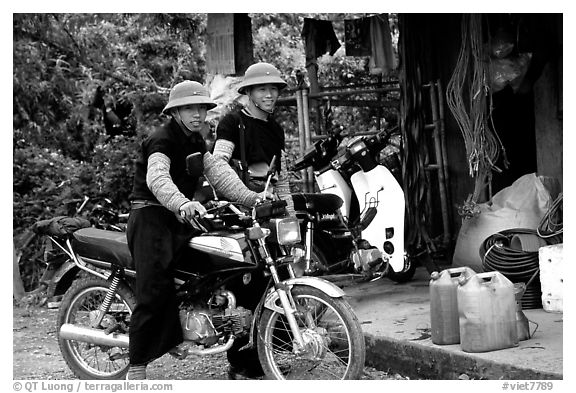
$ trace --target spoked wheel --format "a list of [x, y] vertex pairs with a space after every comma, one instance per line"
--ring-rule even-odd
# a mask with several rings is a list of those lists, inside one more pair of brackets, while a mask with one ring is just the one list
[[331, 297], [316, 288], [304, 286], [294, 286], [291, 291], [297, 310], [295, 316], [306, 347], [299, 350], [286, 318], [281, 312], [265, 309], [259, 322], [258, 339], [258, 348], [259, 358], [267, 377], [271, 379], [293, 379], [316, 380], [341, 379], [359, 379], [362, 374], [365, 360], [365, 342], [360, 325], [350, 306], [344, 299]]
[[[81, 379], [116, 379], [121, 378], [127, 373], [129, 364], [128, 348], [115, 347], [71, 340], [61, 338], [59, 333], [58, 339], [61, 352], [66, 362], [74, 374]], [[63, 324], [72, 324], [79, 327], [92, 328], [91, 323], [104, 299], [109, 288], [111, 282], [98, 278], [91, 277], [76, 281], [66, 293], [59, 309], [57, 328], [58, 333]], [[132, 292], [121, 284], [116, 291], [116, 295], [111, 304], [109, 311], [104, 317], [100, 325], [99, 329], [114, 329], [116, 333], [127, 334], [131, 315], [136, 305], [135, 297]]]

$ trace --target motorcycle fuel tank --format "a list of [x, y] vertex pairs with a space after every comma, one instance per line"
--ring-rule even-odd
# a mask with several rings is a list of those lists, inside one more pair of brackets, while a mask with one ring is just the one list
[[179, 263], [177, 269], [178, 271], [190, 273], [204, 273], [253, 266], [254, 262], [251, 257], [251, 253], [247, 242], [243, 233], [224, 233], [220, 235], [208, 234], [195, 237], [190, 240], [188, 244], [188, 249], [184, 251], [184, 256]]

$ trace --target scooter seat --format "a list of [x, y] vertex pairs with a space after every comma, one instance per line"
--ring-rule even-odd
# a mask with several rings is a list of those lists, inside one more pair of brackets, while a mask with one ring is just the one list
[[332, 194], [301, 193], [300, 193], [291, 194], [292, 196], [295, 211], [306, 211], [313, 214], [331, 214], [338, 210], [342, 206], [343, 202], [339, 196]]
[[90, 227], [86, 228], [80, 229], [73, 233], [73, 248], [80, 256], [93, 259], [104, 262], [109, 262], [130, 269], [134, 269], [134, 265], [127, 243], [126, 233], [122, 232], [110, 231]]

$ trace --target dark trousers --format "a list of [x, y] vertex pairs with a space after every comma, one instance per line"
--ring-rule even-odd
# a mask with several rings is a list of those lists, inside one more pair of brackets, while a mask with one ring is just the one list
[[138, 209], [133, 209], [130, 214], [127, 229], [128, 245], [134, 261], [136, 270], [136, 282], [135, 286], [136, 306], [131, 317], [129, 333], [129, 356], [131, 365], [145, 364], [163, 355], [183, 341], [182, 329], [180, 323], [174, 283], [174, 266], [182, 248], [193, 235], [192, 229], [181, 223], [172, 212], [161, 206], [149, 206]]
[[[253, 311], [254, 312], [265, 291], [270, 278], [265, 277], [261, 274], [253, 274], [251, 281], [247, 286], [238, 281], [228, 284], [227, 288], [235, 294], [237, 299], [237, 305]], [[245, 369], [257, 374], [263, 372], [259, 359], [255, 341], [254, 347], [240, 351], [239, 349], [248, 344], [249, 340], [248, 335], [237, 339], [227, 353], [227, 358], [231, 366], [240, 370]]]

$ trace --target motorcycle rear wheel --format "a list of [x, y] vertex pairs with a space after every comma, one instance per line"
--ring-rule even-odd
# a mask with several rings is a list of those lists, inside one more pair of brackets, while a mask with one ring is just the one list
[[294, 339], [287, 320], [283, 314], [269, 309], [265, 309], [259, 322], [257, 345], [259, 358], [267, 378], [272, 379], [293, 379], [316, 380], [339, 379], [360, 379], [363, 372], [365, 357], [365, 343], [360, 324], [350, 305], [343, 298], [333, 298], [316, 288], [305, 286], [294, 286], [291, 291], [297, 310], [296, 319], [305, 340], [308, 344], [309, 351], [300, 355], [294, 353]]
[[[107, 380], [120, 379], [124, 377], [128, 370], [129, 364], [128, 349], [124, 348], [105, 346], [64, 339], [59, 336], [58, 339], [61, 352], [69, 368], [79, 379]], [[57, 332], [59, 332], [62, 325], [68, 323], [83, 327], [90, 327], [90, 315], [99, 308], [109, 288], [111, 282], [100, 278], [89, 277], [75, 281], [65, 294], [59, 309], [57, 321]], [[110, 321], [123, 322], [125, 326], [129, 326], [130, 317], [136, 305], [135, 297], [131, 290], [121, 284], [116, 291], [116, 295], [111, 304], [110, 309], [106, 317]], [[127, 330], [120, 333], [128, 334]]]

